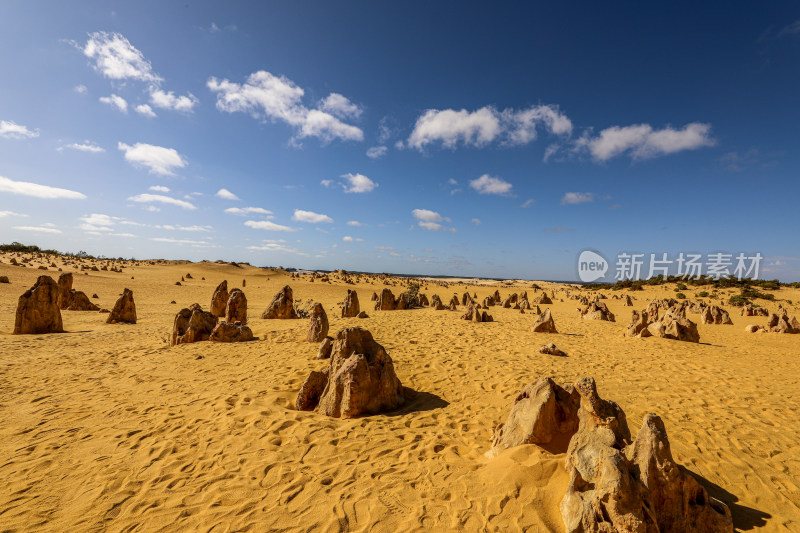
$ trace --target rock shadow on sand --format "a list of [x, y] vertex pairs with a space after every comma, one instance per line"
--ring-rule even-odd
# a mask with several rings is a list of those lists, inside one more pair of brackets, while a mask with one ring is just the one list
[[393, 411], [382, 413], [387, 416], [400, 416], [418, 412], [423, 412], [430, 411], [447, 407], [449, 403], [441, 397], [436, 394], [425, 391], [417, 391], [408, 387], [402, 387], [406, 400], [403, 406]]
[[687, 474], [692, 476], [708, 491], [709, 495], [727, 504], [731, 512], [734, 527], [736, 531], [747, 531], [762, 527], [766, 525], [768, 519], [773, 518], [770, 514], [760, 510], [742, 505], [738, 503], [739, 498], [722, 487], [705, 478], [699, 474], [679, 465], [679, 467]]

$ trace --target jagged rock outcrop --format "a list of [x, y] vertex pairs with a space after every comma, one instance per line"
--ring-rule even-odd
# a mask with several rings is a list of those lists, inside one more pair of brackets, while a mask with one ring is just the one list
[[545, 345], [541, 346], [538, 351], [543, 354], [550, 355], [559, 356], [563, 357], [567, 355], [563, 350], [558, 349], [556, 345], [552, 343]]
[[119, 323], [123, 323], [136, 324], [137, 320], [136, 308], [132, 290], [125, 288], [122, 295], [118, 298], [107, 319], [106, 323], [110, 324]]
[[548, 444], [557, 436], [567, 440], [578, 430], [578, 410], [580, 403], [580, 397], [575, 389], [571, 386], [563, 388], [548, 377], [542, 377], [523, 388], [514, 400], [507, 421], [495, 429], [492, 446], [492, 452], [525, 444]]
[[188, 308], [181, 309], [177, 314], [174, 321], [171, 342], [171, 347], [180, 344], [207, 341], [211, 335], [218, 323], [218, 317], [210, 312], [203, 311], [198, 304], [194, 304]]
[[296, 407], [300, 410], [312, 410], [334, 417], [349, 418], [365, 414], [373, 414], [398, 408], [405, 400], [403, 388], [395, 373], [393, 362], [382, 346], [375, 341], [369, 331], [361, 328], [348, 328], [339, 331], [336, 335], [328, 368], [323, 372], [313, 371], [304, 383], [296, 400]]
[[777, 333], [800, 334], [800, 321], [794, 316], [790, 318], [787, 311], [783, 309], [781, 314], [772, 314], [768, 322], [766, 329], [771, 332]]
[[239, 289], [233, 289], [229, 294], [229, 295], [224, 314], [224, 318], [225, 322], [232, 323], [239, 322], [242, 324], [247, 324], [247, 299], [243, 291]]
[[733, 323], [727, 311], [718, 306], [712, 305], [704, 308], [700, 314], [701, 323], [706, 324], [718, 324], [729, 325]]
[[328, 336], [329, 326], [328, 318], [323, 306], [321, 303], [316, 303], [311, 312], [309, 329], [307, 335], [307, 342], [320, 342]]
[[438, 295], [433, 295], [432, 299], [431, 300], [431, 307], [432, 307], [436, 310], [442, 310], [446, 309]]
[[59, 333], [64, 331], [61, 314], [58, 304], [59, 286], [50, 276], [43, 275], [38, 277], [34, 285], [19, 297], [16, 312], [13, 334], [32, 334]]
[[226, 316], [226, 309], [229, 297], [227, 280], [223, 280], [217, 287], [213, 293], [210, 308], [211, 313], [220, 318]]
[[319, 346], [317, 355], [316, 359], [329, 359], [332, 353], [333, 339], [332, 337], [326, 336], [321, 342]]
[[58, 283], [58, 305], [61, 310], [82, 311], [98, 311], [100, 308], [92, 302], [84, 292], [77, 291], [72, 288], [73, 284], [73, 273], [63, 273], [59, 276]]
[[375, 310], [395, 310], [395, 298], [391, 290], [385, 287], [381, 292], [381, 293], [376, 302], [375, 306]]
[[290, 286], [286, 284], [275, 296], [262, 315], [261, 319], [297, 319], [298, 315], [294, 308], [293, 293]]
[[581, 318], [587, 320], [599, 320], [615, 322], [615, 316], [608, 308], [606, 304], [601, 302], [591, 302], [581, 313]]
[[530, 329], [531, 332], [544, 333], [557, 333], [557, 330], [549, 308], [546, 308], [544, 312], [537, 315]]
[[534, 297], [533, 303], [535, 303], [541, 305], [548, 305], [552, 304], [552, 301], [550, 297], [543, 291], [541, 295], [535, 298]]
[[358, 298], [357, 294], [355, 290], [348, 289], [347, 292], [342, 309], [341, 316], [343, 318], [350, 318], [357, 317], [360, 312], [360, 307]]
[[741, 316], [769, 316], [769, 312], [768, 312], [767, 308], [761, 307], [756, 307], [751, 305], [747, 305], [742, 308], [741, 312]]
[[233, 322], [229, 321], [219, 321], [212, 331], [208, 339], [210, 342], [246, 342], [254, 339], [252, 331], [247, 325], [237, 321]]

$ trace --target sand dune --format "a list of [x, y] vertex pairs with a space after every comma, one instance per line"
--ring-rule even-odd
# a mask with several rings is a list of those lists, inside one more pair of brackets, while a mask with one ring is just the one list
[[[135, 325], [107, 325], [99, 312], [62, 312], [66, 334], [10, 336], [18, 296], [44, 272], [10, 265], [1, 255], [0, 274], [9, 276], [12, 284], [0, 284], [0, 521], [1, 531], [382, 531], [419, 530], [564, 531], [558, 506], [568, 482], [562, 457], [532, 445], [513, 448], [487, 460], [493, 427], [504, 421], [516, 391], [544, 374], [566, 384], [588, 374], [596, 378], [601, 394], [623, 406], [634, 431], [647, 411], [660, 414], [667, 426], [676, 460], [696, 475], [712, 495], [730, 505], [736, 528], [745, 531], [800, 531], [800, 440], [797, 435], [800, 407], [800, 335], [748, 334], [745, 324], [766, 324], [767, 317], [742, 317], [730, 306], [734, 326], [699, 325], [701, 344], [621, 337], [632, 311], [618, 300], [605, 300], [617, 317], [617, 323], [581, 320], [574, 300], [556, 301], [550, 307], [561, 334], [530, 334], [531, 315], [493, 307], [494, 322], [479, 324], [458, 320], [462, 311], [373, 311], [368, 298], [383, 285], [362, 283], [355, 287], [370, 319], [340, 318], [339, 305], [351, 285], [291, 279], [287, 273], [212, 263], [171, 263], [128, 267], [122, 272], [76, 272], [74, 289], [99, 295], [98, 305], [110, 309], [124, 287], [133, 289], [140, 321]], [[295, 396], [308, 371], [322, 369], [327, 362], [314, 360], [318, 345], [305, 342], [308, 320], [261, 320], [259, 316], [276, 292], [288, 282], [297, 298], [323, 302], [333, 331], [352, 325], [367, 327], [392, 357], [401, 382], [413, 391], [410, 402], [397, 412], [343, 421], [293, 409]], [[195, 301], [207, 308], [214, 288], [225, 278], [233, 289], [245, 278], [251, 328], [259, 340], [238, 344], [200, 343], [168, 347], [174, 313]], [[500, 284], [430, 286], [422, 291], [448, 301], [454, 292], [477, 292], [479, 302]], [[637, 310], [650, 298], [674, 295], [667, 285], [635, 293]], [[536, 353], [540, 345], [554, 341], [569, 357], [554, 357]], [[777, 295], [800, 303], [800, 290], [781, 289]], [[517, 289], [499, 288], [502, 295], [531, 288], [529, 283], [517, 283]], [[173, 284], [189, 271], [194, 278]]]

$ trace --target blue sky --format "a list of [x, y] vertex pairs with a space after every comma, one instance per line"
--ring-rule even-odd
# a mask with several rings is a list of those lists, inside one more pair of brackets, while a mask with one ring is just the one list
[[0, 13], [0, 240], [115, 256], [240, 260], [257, 265], [542, 279], [576, 279], [576, 258], [583, 249], [595, 249], [612, 262], [617, 253], [762, 253], [761, 277], [800, 280], [798, 117], [800, 86], [800, 7], [790, 2], [718, 4], [616, 2], [527, 6], [449, 3], [211, 2], [3, 2]]

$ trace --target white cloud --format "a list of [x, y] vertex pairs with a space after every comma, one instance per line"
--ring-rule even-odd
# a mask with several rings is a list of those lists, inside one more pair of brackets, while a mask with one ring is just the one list
[[87, 197], [82, 193], [66, 189], [47, 186], [28, 182], [16, 181], [0, 176], [0, 192], [4, 192], [47, 199], [84, 199]]
[[366, 152], [367, 157], [374, 159], [378, 159], [382, 157], [387, 153], [388, 149], [386, 146], [376, 146], [369, 148]]
[[526, 208], [530, 207], [534, 202], [534, 200], [535, 199], [531, 198], [527, 200], [519, 207]]
[[191, 210], [198, 209], [194, 205], [186, 201], [162, 195], [150, 194], [145, 193], [134, 196], [128, 198], [128, 201], [131, 201], [139, 203], [160, 203], [178, 206], [184, 209]]
[[29, 215], [13, 212], [14, 211], [3, 210], [5, 211], [0, 211], [0, 218], [3, 218], [11, 216], [27, 217]]
[[281, 231], [290, 232], [295, 231], [298, 229], [282, 225], [280, 225], [268, 220], [261, 220], [257, 221], [249, 220], [244, 223], [245, 226], [255, 229], [258, 229], [270, 231]]
[[363, 130], [345, 123], [326, 111], [315, 109], [309, 109], [302, 104], [304, 90], [283, 75], [279, 77], [263, 70], [251, 74], [243, 84], [233, 83], [226, 79], [220, 80], [213, 77], [208, 80], [207, 85], [210, 90], [217, 93], [216, 107], [222, 112], [245, 112], [258, 119], [285, 122], [295, 129], [297, 138], [318, 137], [324, 142], [329, 142], [335, 139], [362, 141], [363, 137]]
[[160, 185], [153, 185], [155, 186], [150, 186], [148, 189], [152, 191], [166, 193], [170, 192], [170, 188]]
[[417, 119], [415, 126], [407, 142], [409, 147], [421, 150], [428, 144], [440, 141], [446, 148], [455, 148], [459, 141], [466, 145], [481, 146], [493, 141], [501, 132], [501, 124], [494, 110], [489, 107], [485, 107], [470, 113], [464, 109], [457, 111], [451, 109], [441, 110], [430, 109]]
[[150, 92], [150, 101], [156, 108], [166, 109], [183, 112], [192, 112], [194, 107], [199, 101], [194, 95], [189, 92], [187, 96], [176, 96], [172, 90], [168, 92], [157, 88], [152, 88]]
[[343, 119], [352, 118], [356, 119], [360, 117], [363, 111], [361, 107], [353, 103], [344, 96], [338, 93], [332, 93], [327, 97], [320, 101], [318, 108], [331, 114]]
[[209, 232], [213, 230], [213, 227], [208, 225], [204, 226], [195, 225], [191, 226], [171, 225], [156, 225], [155, 228], [160, 229], [171, 231], [203, 232]]
[[39, 137], [39, 130], [30, 130], [25, 126], [12, 121], [0, 120], [0, 137], [11, 139], [24, 139]]
[[89, 34], [89, 38], [83, 50], [84, 54], [95, 61], [94, 68], [104, 76], [113, 80], [122, 80], [131, 79], [155, 83], [162, 81], [153, 71], [150, 63], [139, 50], [134, 47], [125, 37], [118, 33], [96, 32]]
[[88, 89], [85, 85], [81, 84], [74, 87], [74, 91], [80, 94], [86, 94], [88, 93]]
[[298, 250], [295, 248], [288, 247], [284, 245], [279, 242], [265, 242], [264, 244], [258, 245], [252, 245], [247, 247], [248, 250], [257, 251], [283, 252], [284, 253], [298, 253]]
[[157, 242], [169, 243], [174, 244], [185, 244], [206, 246], [210, 246], [211, 243], [204, 241], [198, 241], [192, 240], [180, 239], [161, 237], [151, 238], [150, 240]]
[[87, 140], [82, 143], [74, 143], [63, 145], [56, 150], [61, 151], [66, 148], [67, 149], [93, 153], [101, 153], [106, 151], [103, 148], [90, 141]]
[[327, 188], [328, 188], [332, 187], [335, 183], [334, 181], [326, 179], [322, 180], [321, 180], [320, 184]]
[[362, 223], [358, 221], [352, 220], [353, 221], [348, 221], [345, 223], [349, 226], [356, 227], [360, 227], [364, 225]]
[[497, 177], [493, 177], [487, 174], [485, 174], [478, 178], [470, 181], [470, 187], [480, 194], [485, 194], [506, 195], [510, 193], [512, 188], [512, 184]]
[[423, 150], [427, 144], [441, 143], [446, 148], [454, 148], [460, 143], [466, 146], [481, 147], [499, 139], [508, 145], [526, 144], [536, 139], [538, 129], [543, 129], [552, 135], [569, 136], [572, 131], [572, 122], [555, 106], [539, 105], [524, 109], [506, 109], [501, 112], [487, 106], [474, 111], [446, 109], [442, 110], [430, 109], [418, 118], [413, 130], [406, 143], [407, 147]]
[[367, 177], [359, 173], [354, 174], [352, 173], [348, 173], [341, 176], [343, 178], [348, 182], [348, 185], [343, 185], [345, 193], [363, 193], [370, 192], [376, 188], [378, 184]]
[[113, 231], [113, 227], [119, 219], [105, 214], [100, 214], [95, 213], [88, 215], [84, 215], [78, 219], [84, 223], [80, 225], [80, 229], [91, 232]]
[[14, 226], [13, 229], [24, 231], [40, 232], [44, 233], [59, 234], [63, 233], [62, 231], [45, 224], [39, 226]]
[[148, 205], [143, 208], [145, 211], [152, 212], [158, 212], [162, 211], [157, 207], [153, 205]]
[[471, 219], [471, 221], [474, 225], [479, 226], [482, 224], [481, 220], [477, 218], [475, 218]]
[[140, 114], [147, 117], [153, 118], [157, 116], [157, 115], [148, 104], [140, 104], [135, 107], [135, 111]]
[[119, 142], [117, 148], [125, 152], [124, 159], [133, 165], [146, 167], [151, 173], [168, 176], [174, 175], [174, 169], [186, 167], [187, 163], [175, 149], [168, 148], [142, 143], [137, 143], [132, 146]]
[[295, 209], [292, 219], [296, 221], [302, 222], [313, 223], [332, 223], [333, 219], [325, 214], [321, 214], [310, 211]]
[[585, 203], [594, 201], [594, 194], [587, 192], [569, 192], [564, 195], [561, 201], [561, 205], [571, 205]]
[[716, 141], [710, 137], [711, 124], [691, 123], [678, 130], [668, 127], [656, 131], [648, 124], [643, 124], [620, 127], [615, 126], [602, 130], [597, 137], [580, 139], [577, 144], [578, 148], [588, 148], [593, 158], [599, 161], [605, 161], [623, 154], [627, 154], [633, 159], [645, 159], [686, 150], [692, 150], [714, 145]]
[[345, 242], [364, 242], [364, 239], [362, 238], [354, 238], [351, 236], [345, 236], [341, 239]]
[[243, 207], [245, 208], [232, 207], [224, 210], [225, 214], [226, 213], [237, 215], [244, 216], [251, 214], [272, 215], [271, 211], [258, 207]]
[[418, 220], [418, 226], [429, 231], [438, 231], [443, 229], [454, 232], [456, 228], [449, 228], [444, 226], [441, 222], [449, 222], [450, 218], [443, 217], [437, 212], [425, 209], [414, 209], [412, 212], [413, 217]]
[[127, 101], [123, 98], [115, 94], [105, 97], [100, 97], [99, 101], [117, 109], [118, 110], [123, 113], [127, 113], [128, 105]]
[[218, 190], [215, 195], [216, 196], [222, 199], [231, 200], [239, 200], [239, 199], [235, 194], [224, 188]]

